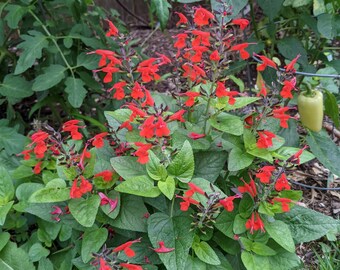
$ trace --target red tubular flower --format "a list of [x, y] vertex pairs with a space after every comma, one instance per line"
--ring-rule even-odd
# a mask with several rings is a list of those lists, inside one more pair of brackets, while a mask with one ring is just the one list
[[154, 116], [150, 116], [150, 117], [146, 119], [142, 125], [140, 127], [141, 131], [140, 132], [140, 136], [148, 139], [152, 138], [154, 134], [154, 130], [155, 126], [154, 122], [155, 118]]
[[101, 57], [100, 62], [99, 60], [98, 67], [106, 66], [105, 65], [107, 64], [107, 60], [110, 60], [110, 66], [114, 66], [116, 64], [121, 65], [121, 61], [114, 56], [116, 56], [115, 52], [109, 50], [105, 50], [100, 49], [93, 51], [86, 54], [95, 54], [93, 53], [100, 55]]
[[208, 51], [208, 48], [203, 46], [193, 46], [191, 49], [195, 52], [194, 55], [190, 56], [189, 58], [192, 62], [196, 63], [194, 62], [201, 62], [202, 60], [202, 56], [204, 52]]
[[273, 68], [277, 69], [276, 63], [274, 62], [270, 59], [262, 55], [254, 54], [254, 55], [258, 57], [262, 60], [262, 65], [261, 63], [258, 67], [257, 65], [257, 70], [260, 71], [266, 70], [264, 69], [268, 66], [274, 67]]
[[214, 19], [214, 15], [212, 13], [205, 9], [200, 7], [201, 8], [197, 8], [194, 14], [194, 22], [197, 26], [201, 26], [208, 25], [210, 19]]
[[221, 59], [217, 50], [215, 50], [210, 54], [209, 59], [212, 61], [219, 61]]
[[107, 264], [107, 263], [102, 257], [98, 260], [100, 260], [100, 266], [99, 270], [112, 270], [112, 268], [108, 265]]
[[281, 91], [280, 94], [283, 98], [291, 98], [289, 99], [293, 98], [291, 91], [295, 88], [296, 83], [296, 79], [295, 78], [291, 80], [290, 81], [286, 80], [283, 82], [283, 86]]
[[261, 88], [259, 92], [258, 92], [256, 96], [259, 97], [262, 95], [264, 97], [268, 96], [267, 95], [267, 90], [264, 82], [262, 80], [261, 83]]
[[98, 194], [101, 199], [100, 205], [105, 205], [109, 204], [110, 205], [110, 209], [109, 213], [110, 213], [114, 211], [118, 204], [118, 199], [113, 200], [108, 197], [103, 193], [102, 192], [98, 192]]
[[113, 98], [118, 99], [116, 100], [121, 100], [125, 98], [125, 96], [124, 87], [128, 84], [124, 81], [120, 81], [120, 82], [115, 83], [112, 88], [111, 88], [107, 91], [110, 92], [114, 89], [115, 89], [115, 95], [114, 93]]
[[148, 163], [149, 159], [148, 149], [149, 151], [152, 147], [152, 144], [147, 143], [147, 144], [142, 143], [140, 142], [136, 142], [135, 145], [140, 148], [133, 154], [138, 157], [137, 162], [144, 164]]
[[231, 51], [239, 51], [241, 59], [245, 60], [249, 58], [250, 56], [250, 54], [245, 50], [249, 45], [249, 43], [241, 43], [243, 44], [239, 44], [231, 47], [230, 50]]
[[187, 24], [188, 22], [188, 20], [185, 16], [185, 15], [179, 12], [175, 12], [175, 15], [176, 13], [179, 17], [179, 21], [176, 23], [176, 27], [177, 26], [181, 24]]
[[62, 131], [65, 132], [70, 132], [73, 140], [81, 140], [83, 136], [82, 135], [78, 130], [81, 127], [77, 125], [80, 121], [78, 120], [71, 120], [66, 122], [65, 122], [62, 127]]
[[161, 66], [166, 64], [170, 64], [171, 62], [171, 61], [166, 55], [162, 54], [156, 52], [156, 54], [160, 57], [157, 59], [161, 62], [158, 63], [158, 66]]
[[98, 70], [94, 70], [94, 72], [102, 71], [102, 72], [106, 73], [106, 74], [103, 80], [104, 83], [108, 83], [112, 82], [112, 74], [117, 72], [120, 71], [119, 68], [118, 68], [114, 66], [109, 64], [109, 65], [103, 68]]
[[194, 140], [201, 139], [199, 138], [203, 138], [207, 135], [203, 134], [200, 134], [192, 132], [188, 134], [188, 137]]
[[201, 188], [197, 186], [193, 183], [188, 183], [188, 184], [190, 188], [190, 189], [185, 192], [185, 197], [191, 197], [194, 193], [198, 193], [204, 195], [205, 195], [205, 193]]
[[19, 156], [20, 154], [23, 155], [24, 160], [29, 160], [30, 158], [30, 153], [33, 151], [30, 149], [22, 151], [19, 155], [18, 153]]
[[195, 92], [189, 92], [191, 91], [185, 93], [185, 95], [189, 97], [187, 101], [186, 100], [185, 105], [189, 107], [193, 106], [195, 102], [195, 98], [201, 95], [199, 94], [201, 93]]
[[290, 210], [289, 203], [292, 203], [292, 200], [287, 198], [273, 198], [272, 202], [273, 200], [273, 202], [277, 202], [281, 204], [282, 210], [284, 212], [288, 212]]
[[192, 66], [186, 63], [187, 64], [182, 65], [183, 71], [184, 69], [183, 77], [189, 78], [190, 80], [194, 82], [198, 82], [201, 77], [205, 77], [206, 75], [205, 71], [199, 67], [195, 65]]
[[297, 151], [299, 152], [297, 152], [290, 157], [287, 161], [291, 163], [299, 165], [300, 163], [300, 157], [303, 152], [307, 147], [308, 149], [308, 146], [306, 145], [301, 149]]
[[41, 167], [42, 161], [39, 161], [35, 166], [33, 170], [34, 174], [39, 174], [41, 172], [42, 168]]
[[91, 191], [92, 189], [92, 184], [88, 181], [82, 176], [80, 176], [81, 180], [80, 186], [78, 187], [77, 185], [78, 179], [75, 179], [73, 182], [70, 193], [70, 197], [73, 198], [81, 198], [83, 194], [84, 194]]
[[234, 207], [233, 200], [237, 197], [235, 196], [230, 196], [228, 197], [224, 198], [226, 199], [219, 200], [219, 203], [223, 206], [225, 210], [229, 212], [233, 211]]
[[110, 182], [112, 180], [113, 172], [109, 170], [105, 170], [101, 172], [94, 175], [95, 178], [100, 177], [102, 177], [103, 180], [107, 182]]
[[239, 186], [238, 189], [240, 193], [244, 193], [247, 192], [254, 198], [257, 194], [256, 186], [254, 181], [252, 178], [249, 183], [247, 183], [242, 179], [241, 178], [242, 182], [243, 180], [244, 186]]
[[130, 117], [130, 121], [132, 121], [138, 116], [142, 118], [146, 117], [147, 115], [144, 111], [136, 107], [132, 104], [129, 104], [128, 107], [132, 112], [131, 116]]
[[109, 30], [106, 34], [107, 37], [114, 36], [118, 36], [118, 32], [119, 32], [118, 30], [110, 20], [106, 20], [109, 24]]
[[61, 208], [59, 206], [53, 205], [52, 208], [55, 209], [51, 212], [49, 213], [52, 215], [59, 215], [63, 214], [63, 212]]
[[185, 201], [181, 202], [180, 203], [180, 210], [183, 211], [187, 211], [189, 208], [191, 203], [192, 204], [198, 205], [199, 203], [199, 202], [195, 200], [190, 197], [183, 197], [176, 195], [176, 197], [181, 198]]
[[256, 177], [259, 178], [262, 183], [267, 184], [269, 183], [273, 172], [276, 169], [275, 166], [265, 166], [260, 169], [259, 170], [257, 174], [256, 172]]
[[36, 158], [43, 158], [45, 153], [47, 150], [47, 146], [45, 140], [49, 137], [48, 133], [42, 131], [38, 131], [38, 132], [32, 134], [31, 137], [32, 143], [29, 145], [36, 144], [33, 150], [33, 151], [36, 156]]
[[240, 29], [243, 30], [249, 25], [249, 21], [247, 19], [239, 18], [241, 19], [236, 19], [232, 20], [232, 23], [236, 25], [239, 25]]
[[158, 70], [158, 65], [154, 64], [156, 65], [152, 64], [158, 59], [154, 58], [150, 58], [138, 64], [137, 71], [141, 73], [141, 77], [143, 82], [147, 83], [153, 80], [159, 80], [160, 78], [160, 76], [156, 73]]
[[206, 32], [197, 30], [193, 30], [192, 33], [192, 34], [196, 35], [196, 36], [192, 42], [192, 46], [199, 46], [201, 45], [206, 46], [210, 46], [210, 42], [209, 40], [210, 36], [210, 32]]
[[166, 121], [165, 123], [163, 119], [160, 115], [158, 118], [158, 120], [155, 125], [156, 130], [155, 133], [157, 137], [161, 137], [168, 136], [170, 135], [170, 131], [167, 126]]
[[131, 124], [129, 120], [124, 122], [120, 125], [119, 129], [120, 128], [121, 129], [125, 128], [129, 131], [132, 131], [133, 130], [133, 126]]
[[154, 106], [154, 100], [150, 92], [150, 91], [145, 89], [145, 99], [143, 103], [141, 105], [142, 107], [149, 106]]
[[227, 92], [226, 88], [224, 84], [224, 83], [219, 81], [218, 83], [217, 81], [217, 84], [215, 92], [216, 96], [219, 98], [227, 96], [226, 92]]
[[129, 270], [143, 270], [142, 266], [128, 263], [120, 263], [119, 265], [124, 268], [128, 269]]
[[256, 144], [258, 148], [268, 148], [272, 146], [273, 144], [271, 140], [277, 136], [273, 133], [265, 130], [263, 131], [258, 131], [259, 138]]
[[175, 36], [173, 36], [173, 38], [177, 38], [177, 40], [174, 44], [174, 48], [177, 48], [178, 50], [176, 56], [177, 58], [180, 54], [180, 49], [185, 48], [186, 46], [186, 40], [188, 36], [188, 35], [184, 33], [180, 33], [182, 34], [179, 34]]
[[273, 117], [280, 120], [280, 126], [283, 128], [288, 128], [288, 123], [287, 121], [292, 117], [284, 113], [289, 110], [289, 107], [280, 107], [278, 108], [273, 110]]
[[142, 98], [144, 97], [144, 93], [143, 93], [141, 85], [136, 81], [133, 88], [132, 89], [131, 96], [132, 98], [137, 100]]
[[97, 148], [102, 148], [104, 146], [104, 142], [103, 138], [108, 135], [108, 132], [104, 132], [99, 134], [98, 134], [94, 136], [91, 140], [92, 140], [92, 145]]
[[116, 252], [123, 251], [127, 257], [131, 257], [130, 258], [135, 256], [135, 251], [130, 248], [132, 244], [136, 243], [141, 242], [141, 238], [131, 241], [129, 241], [119, 246], [114, 249], [113, 248], [113, 252]]
[[174, 250], [176, 249], [174, 248], [170, 248], [166, 247], [164, 242], [163, 241], [159, 241], [158, 244], [159, 244], [159, 248], [155, 249], [153, 249], [155, 252], [160, 253], [168, 253], [173, 251]]
[[250, 219], [248, 219], [245, 225], [246, 227], [246, 229], [250, 230], [250, 232], [252, 235], [254, 231], [260, 230], [265, 233], [263, 221], [261, 219], [258, 213], [256, 212], [257, 213], [252, 213], [252, 215]]
[[285, 66], [284, 67], [286, 72], [294, 72], [296, 71], [294, 67], [294, 66], [301, 55], [299, 53], [290, 63]]
[[275, 185], [275, 189], [278, 191], [286, 190], [290, 190], [291, 188], [285, 174], [283, 173], [280, 177], [276, 182]]
[[169, 117], [169, 120], [173, 121], [177, 120], [175, 121], [185, 122], [185, 119], [183, 117], [184, 113], [185, 113], [187, 112], [183, 109], [182, 109], [178, 111]]

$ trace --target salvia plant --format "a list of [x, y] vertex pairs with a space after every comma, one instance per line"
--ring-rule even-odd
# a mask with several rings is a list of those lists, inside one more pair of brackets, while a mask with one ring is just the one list
[[[289, 180], [297, 166], [314, 158], [304, 140], [301, 148], [285, 147], [285, 139], [277, 134], [279, 128], [287, 129], [291, 122], [298, 121], [296, 108], [286, 105], [299, 90], [296, 85], [295, 66], [298, 56], [279, 70], [275, 62], [263, 55], [256, 55], [263, 62], [256, 67], [259, 73], [269, 68], [277, 70], [278, 79], [269, 85], [260, 80], [258, 92], [241, 92], [224, 72], [236, 58], [248, 59], [250, 43], [237, 43], [236, 34], [248, 27], [249, 22], [245, 19], [224, 20], [231, 10], [225, 5], [214, 14], [201, 7], [187, 8], [186, 13], [177, 13], [179, 20], [177, 25], [182, 31], [174, 36], [175, 55], [166, 55], [155, 52], [155, 56], [145, 59], [135, 52], [130, 36], [119, 32], [111, 21], [106, 21], [109, 28], [107, 33], [119, 46], [114, 50], [104, 48], [86, 52], [89, 57], [97, 56], [98, 66], [93, 72], [94, 77], [102, 83], [105, 98], [116, 100], [120, 108], [105, 112], [107, 131], [95, 134], [86, 127], [86, 123], [72, 118], [57, 129], [43, 122], [29, 137], [31, 141], [22, 152], [23, 162], [11, 175], [4, 169], [0, 170], [2, 178], [0, 209], [0, 265], [13, 265], [12, 269], [143, 269], [298, 269], [302, 262], [295, 253], [295, 244], [336, 234], [340, 224], [336, 220], [298, 205], [302, 195], [301, 191], [292, 190]], [[173, 87], [165, 93], [157, 93], [158, 84], [165, 78]]]

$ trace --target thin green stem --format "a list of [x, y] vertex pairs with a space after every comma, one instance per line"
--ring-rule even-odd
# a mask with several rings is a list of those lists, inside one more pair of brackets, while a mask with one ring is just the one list
[[74, 77], [74, 74], [73, 69], [69, 63], [68, 62], [63, 53], [61, 49], [56, 41], [55, 37], [52, 35], [44, 24], [37, 16], [32, 10], [29, 10], [30, 13], [34, 18], [41, 26], [45, 32], [52, 41], [56, 47], [60, 54], [67, 68], [70, 70], [72, 77]]
[[170, 218], [174, 217], [173, 216], [173, 211], [175, 199], [175, 195], [172, 200], [170, 212]]

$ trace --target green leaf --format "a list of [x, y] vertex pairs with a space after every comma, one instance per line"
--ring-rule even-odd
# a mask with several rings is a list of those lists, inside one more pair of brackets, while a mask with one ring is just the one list
[[335, 175], [340, 175], [340, 168], [339, 164], [340, 156], [340, 150], [338, 146], [331, 140], [328, 134], [324, 131], [317, 132], [313, 132], [309, 131], [306, 139], [310, 148], [312, 152], [319, 161]]
[[11, 235], [7, 232], [1, 232], [0, 235], [0, 253], [1, 251], [4, 247], [5, 247], [9, 240]]
[[149, 161], [146, 165], [146, 169], [149, 176], [153, 179], [159, 181], [157, 180], [162, 180], [164, 181], [167, 177], [167, 172], [165, 167], [162, 163], [161, 165], [159, 158], [151, 151], [149, 151]]
[[81, 256], [84, 263], [88, 263], [93, 257], [93, 253], [98, 251], [102, 246], [105, 242], [108, 236], [108, 230], [105, 228], [100, 228], [94, 230], [86, 231], [83, 235], [81, 247]]
[[245, 232], [246, 232], [246, 228], [245, 225], [247, 220], [244, 218], [239, 214], [238, 213], [235, 217], [233, 224], [233, 232], [236, 234], [241, 234]]
[[287, 252], [285, 249], [279, 248], [281, 249], [275, 248], [275, 251], [278, 253], [274, 256], [272, 256], [268, 257], [269, 263], [272, 269], [279, 270], [296, 269], [300, 269], [299, 266], [301, 266], [301, 261], [299, 257], [294, 253]]
[[174, 178], [170, 176], [168, 176], [165, 181], [159, 181], [157, 184], [158, 187], [161, 192], [170, 200], [172, 200], [174, 195], [176, 186]]
[[325, 89], [324, 88], [325, 98], [324, 102], [325, 106], [325, 114], [329, 116], [332, 120], [337, 128], [339, 128], [340, 124], [339, 117], [339, 109], [336, 98], [333, 94]]
[[294, 58], [299, 54], [301, 55], [297, 62], [302, 64], [303, 65], [307, 65], [308, 63], [307, 53], [302, 43], [298, 38], [294, 37], [287, 37], [283, 39], [281, 39], [278, 43], [278, 49], [281, 54], [286, 58], [290, 60]]
[[252, 243], [251, 252], [252, 250], [255, 254], [263, 256], [272, 256], [276, 255], [276, 251], [264, 244], [259, 242], [254, 242]]
[[11, 177], [10, 176], [8, 172], [4, 167], [0, 166], [0, 206], [5, 204], [11, 200], [14, 196], [14, 188]]
[[113, 211], [110, 210], [110, 206], [109, 204], [103, 205], [101, 205], [101, 208], [104, 213], [109, 217], [112, 219], [115, 219], [118, 215], [120, 211], [121, 203], [120, 197], [120, 193], [115, 191], [116, 190], [112, 190], [108, 193], [107, 197], [113, 200], [118, 200], [116, 207]]
[[284, 0], [278, 0], [274, 1], [270, 0], [258, 0], [258, 3], [261, 8], [266, 16], [268, 16], [271, 21], [278, 15], [282, 7]]
[[243, 195], [239, 205], [239, 212], [242, 218], [248, 218], [251, 214], [253, 211], [254, 203], [254, 199], [247, 193], [243, 194]]
[[288, 251], [294, 253], [295, 251], [295, 247], [293, 239], [289, 228], [288, 225], [283, 222], [279, 220], [277, 220], [273, 222], [265, 222], [265, 228], [268, 233], [270, 236], [272, 238], [281, 246]]
[[51, 88], [56, 85], [63, 79], [64, 79], [65, 75], [64, 73], [66, 69], [64, 66], [60, 65], [51, 65], [44, 69], [44, 74], [37, 76], [33, 84], [32, 89], [34, 91], [43, 91]]
[[42, 56], [42, 49], [47, 48], [48, 44], [47, 37], [45, 36], [41, 33], [37, 31], [33, 30], [29, 31], [28, 30], [29, 35], [21, 35], [21, 37], [24, 41], [18, 45], [18, 48], [23, 50], [23, 52], [21, 53], [14, 72], [15, 75], [20, 74], [27, 70], [29, 68], [35, 63], [36, 59], [40, 59]]
[[33, 92], [31, 88], [31, 83], [27, 81], [22, 77], [20, 76], [16, 76], [12, 74], [7, 74], [9, 75], [6, 75], [3, 82], [0, 86], [0, 94], [6, 97], [15, 98], [23, 98], [31, 96]]
[[241, 255], [241, 258], [243, 263], [247, 270], [270, 270], [272, 269], [269, 263], [269, 261], [268, 257], [267, 257], [256, 255], [247, 251], [243, 251]]
[[60, 202], [65, 201], [70, 199], [70, 188], [67, 188], [66, 185], [65, 181], [59, 178], [52, 180], [47, 184], [45, 188], [38, 190], [31, 195], [28, 201], [32, 203], [43, 203]]
[[50, 254], [50, 251], [47, 249], [43, 247], [41, 243], [34, 243], [30, 248], [28, 253], [30, 260], [30, 261], [35, 262], [39, 261], [41, 258], [46, 257]]
[[7, 21], [7, 24], [9, 28], [13, 29], [17, 29], [19, 21], [20, 21], [27, 11], [28, 8], [26, 6], [20, 5], [14, 5], [10, 4], [5, 7], [6, 12], [7, 10], [8, 12], [4, 19]]
[[218, 117], [214, 116], [209, 119], [209, 123], [215, 128], [226, 133], [232, 134], [238, 136], [243, 134], [243, 123], [239, 117], [230, 114], [224, 113], [222, 113], [217, 116]]
[[28, 254], [22, 249], [18, 248], [16, 244], [12, 242], [8, 242], [6, 246], [1, 250], [0, 255], [0, 269], [7, 270], [23, 270], [21, 269], [30, 270], [34, 270], [35, 268], [33, 264], [29, 260]]
[[147, 220], [145, 216], [148, 212], [141, 197], [130, 195], [121, 194], [121, 205], [119, 214], [115, 220], [110, 220], [109, 223], [111, 226], [126, 230], [136, 231], [141, 232], [146, 232], [147, 228], [146, 224]]
[[38, 270], [54, 270], [54, 268], [52, 262], [48, 259], [44, 257], [40, 259], [38, 267]]
[[154, 186], [154, 181], [152, 180], [147, 176], [137, 176], [124, 181], [118, 185], [116, 186], [115, 190], [119, 192], [126, 193], [139, 196], [146, 197], [151, 197], [153, 198], [159, 196], [161, 193], [159, 189], [159, 188]]
[[215, 252], [210, 246], [207, 242], [201, 241], [200, 243], [196, 243], [193, 245], [193, 249], [197, 257], [204, 262], [211, 265], [220, 265], [221, 263], [218, 257]]
[[187, 259], [185, 269], [190, 270], [205, 270], [207, 269], [207, 265], [199, 259], [197, 258], [193, 258], [189, 256]]
[[28, 138], [18, 133], [17, 132], [14, 128], [5, 127], [1, 127], [0, 130], [0, 149], [4, 148], [7, 154], [10, 155], [17, 154], [21, 152], [25, 147], [28, 143]]
[[92, 195], [92, 196], [86, 199], [81, 198], [77, 199], [71, 199], [68, 205], [70, 211], [72, 215], [79, 223], [80, 224], [85, 227], [92, 227], [95, 221], [97, 212], [101, 201], [99, 196], [97, 195]]
[[8, 213], [11, 209], [14, 202], [15, 201], [11, 201], [5, 204], [1, 205], [0, 206], [0, 226], [3, 226], [6, 220], [6, 217]]
[[236, 96], [235, 101], [236, 99], [235, 104], [231, 105], [229, 103], [225, 104], [224, 109], [226, 111], [233, 110], [237, 109], [242, 108], [260, 99], [261, 98], [255, 97], [237, 97]]
[[[282, 160], [286, 160], [293, 155], [297, 153], [300, 149], [301, 148], [289, 147], [282, 147], [274, 154], [273, 155], [280, 158]], [[300, 164], [302, 164], [307, 162], [315, 158], [315, 156], [311, 153], [306, 150], [304, 150], [300, 157]]]
[[174, 251], [167, 253], [160, 253], [158, 254], [161, 260], [167, 269], [178, 270], [184, 270], [186, 265], [187, 258], [193, 241], [194, 232], [191, 230], [191, 224], [192, 220], [188, 214], [181, 216], [170, 217], [167, 215], [159, 212], [151, 215], [148, 219], [148, 235], [151, 242], [154, 248], [159, 248], [158, 244], [160, 241], [164, 241], [165, 245], [170, 248], [175, 248]]
[[244, 150], [234, 147], [229, 154], [228, 163], [228, 170], [231, 171], [238, 171], [242, 169], [246, 168], [251, 165], [255, 157], [249, 154]]
[[213, 239], [221, 248], [221, 249], [229, 254], [234, 255], [240, 253], [241, 249], [239, 242], [224, 235], [220, 232], [215, 232], [213, 238]]
[[100, 61], [100, 56], [96, 54], [90, 54], [82, 53], [77, 56], [77, 66], [82, 66], [89, 70], [93, 70], [97, 68], [98, 67], [99, 59]]
[[224, 211], [217, 217], [216, 222], [214, 225], [217, 229], [230, 238], [232, 238], [234, 237], [233, 226], [234, 220], [237, 213], [236, 209], [233, 210], [235, 211], [230, 212]]
[[326, 9], [325, 7], [324, 0], [313, 0], [313, 15], [316, 16], [320, 15], [321, 14], [326, 13]]
[[303, 6], [308, 4], [312, 2], [312, 0], [285, 0], [284, 4], [282, 5], [287, 6], [291, 6], [295, 8]]
[[340, 227], [340, 222], [330, 217], [310, 209], [299, 206], [295, 206], [288, 212], [283, 214], [279, 214], [274, 217], [284, 222], [288, 225], [295, 243], [307, 242], [312, 241], [318, 239], [326, 234], [331, 231], [335, 231]]
[[[216, 11], [224, 10], [223, 9], [223, 5], [231, 6], [232, 8], [232, 13], [227, 14], [227, 16], [224, 16], [224, 23], [226, 23], [237, 16], [240, 12], [248, 3], [248, 1], [246, 0], [221, 0], [223, 1], [215, 0], [211, 0], [211, 10]], [[215, 15], [220, 22], [221, 19], [221, 15], [217, 15], [215, 12], [216, 15]]]
[[337, 19], [336, 15], [334, 15], [325, 13], [320, 15], [317, 18], [317, 27], [322, 36], [328, 39], [332, 39], [339, 34], [337, 32], [338, 23], [339, 19]]
[[147, 175], [146, 167], [137, 162], [137, 158], [133, 157], [126, 156], [123, 156], [119, 157], [115, 157], [110, 159], [111, 164], [114, 169], [120, 176], [126, 180], [134, 177]]
[[195, 171], [194, 176], [196, 177], [200, 177], [208, 180], [209, 182], [214, 183], [218, 177], [224, 166], [227, 160], [228, 154], [224, 151], [205, 151], [203, 152], [199, 152], [195, 153]]
[[195, 166], [193, 152], [190, 143], [187, 141], [185, 141], [181, 150], [180, 150], [167, 168], [168, 172], [172, 175], [177, 177], [180, 181], [185, 182], [189, 182], [193, 175]]
[[162, 31], [163, 30], [164, 30], [168, 21], [169, 17], [169, 10], [171, 7], [171, 5], [166, 1], [168, 0], [151, 0], [151, 2], [153, 6], [155, 9], [157, 18], [159, 19]]
[[84, 82], [80, 79], [79, 79], [72, 77], [68, 77], [65, 82], [66, 87], [65, 91], [68, 95], [68, 101], [70, 102], [71, 106], [75, 108], [79, 108], [82, 104], [85, 97], [86, 97], [87, 91], [84, 87]]

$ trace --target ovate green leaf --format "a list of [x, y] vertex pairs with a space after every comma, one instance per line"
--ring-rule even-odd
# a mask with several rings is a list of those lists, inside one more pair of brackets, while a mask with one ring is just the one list
[[64, 66], [60, 65], [50, 65], [44, 70], [44, 74], [37, 76], [33, 84], [32, 89], [34, 91], [43, 91], [51, 88], [59, 83], [65, 76], [64, 72], [66, 70]]
[[86, 199], [81, 198], [77, 199], [71, 199], [68, 205], [72, 215], [79, 223], [80, 224], [85, 227], [90, 227], [94, 224], [96, 217], [97, 212], [100, 204], [100, 197], [97, 195], [92, 195], [92, 196]]

